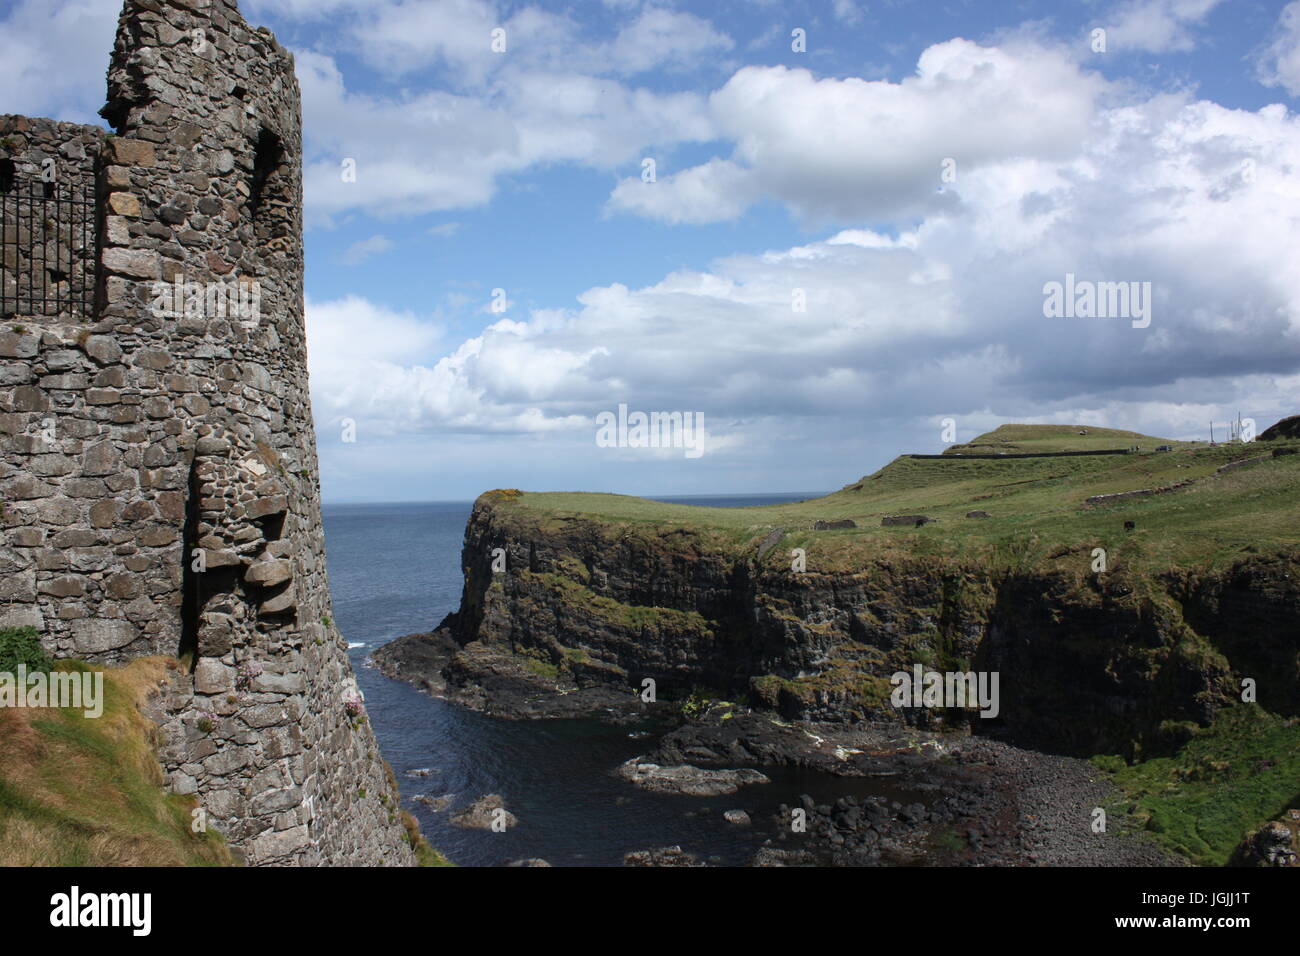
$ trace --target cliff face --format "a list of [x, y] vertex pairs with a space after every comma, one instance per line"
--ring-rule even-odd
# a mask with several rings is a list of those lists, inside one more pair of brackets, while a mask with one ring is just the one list
[[[1150, 751], [1181, 743], [1190, 722], [1204, 725], [1221, 705], [1240, 698], [1242, 677], [1256, 679], [1260, 704], [1284, 714], [1300, 710], [1299, 638], [1296, 629], [1300, 554], [1245, 559], [1223, 573], [1176, 572], [1159, 578], [1116, 574], [1088, 578], [1051, 565], [1017, 570], [914, 554], [877, 556], [856, 570], [833, 573], [794, 572], [779, 544], [759, 558], [764, 535], [734, 544], [681, 529], [663, 531], [572, 516], [555, 521], [512, 506], [509, 495], [497, 492], [480, 497], [468, 522], [463, 557], [465, 584], [461, 610], [448, 623], [460, 643], [476, 640], [545, 660], [571, 673], [579, 683], [607, 682], [639, 689], [643, 678], [654, 678], [660, 696], [683, 699], [698, 687], [725, 696], [747, 696], [788, 716], [832, 720], [869, 718], [969, 724], [976, 732], [1003, 732], [1020, 743], [1077, 753]], [[1000, 716], [991, 720], [953, 711], [895, 710], [889, 702], [889, 675], [918, 663], [931, 670], [992, 670], [1000, 674]]]
[[[14, 116], [0, 117], [5, 179], [14, 183], [5, 197], [4, 324], [0, 339], [0, 487], [4, 494], [0, 626], [34, 625], [51, 653], [110, 665], [157, 653], [189, 662], [169, 695], [163, 755], [171, 786], [197, 795], [209, 818], [252, 863], [365, 865], [414, 861], [396, 810], [397, 795], [367, 723], [348, 714], [346, 699], [356, 689], [342, 636], [332, 625], [320, 513], [318, 471], [307, 379], [304, 323], [300, 103], [292, 56], [267, 31], [248, 27], [232, 0], [179, 3], [127, 0], [120, 19], [103, 114], [117, 134]], [[58, 210], [78, 212], [71, 228]]]

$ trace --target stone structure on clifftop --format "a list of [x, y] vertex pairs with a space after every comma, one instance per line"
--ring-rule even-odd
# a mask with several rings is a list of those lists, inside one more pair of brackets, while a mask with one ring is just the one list
[[177, 655], [184, 663], [160, 707], [165, 767], [174, 790], [196, 794], [209, 819], [252, 864], [410, 864], [414, 859], [397, 812], [397, 794], [367, 722], [350, 717], [345, 701], [355, 687], [343, 640], [331, 622], [304, 341], [300, 105], [292, 58], [267, 30], [248, 28], [232, 0], [127, 0], [120, 19], [102, 115], [115, 130], [0, 114], [0, 310], [0, 626], [35, 625], [51, 653], [111, 665], [145, 655]]

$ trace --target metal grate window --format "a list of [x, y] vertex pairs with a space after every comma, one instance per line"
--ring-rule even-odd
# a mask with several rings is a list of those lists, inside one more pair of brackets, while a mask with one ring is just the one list
[[30, 174], [10, 159], [0, 159], [0, 318], [31, 315], [90, 315], [93, 304], [96, 245], [96, 203], [93, 183], [72, 179], [44, 180], [39, 173]]

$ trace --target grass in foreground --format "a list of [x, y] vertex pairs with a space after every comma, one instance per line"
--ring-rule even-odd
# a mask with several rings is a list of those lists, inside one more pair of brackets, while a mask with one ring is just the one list
[[1247, 703], [1222, 712], [1211, 726], [1201, 731], [1176, 754], [1127, 766], [1117, 757], [1096, 757], [1093, 763], [1112, 773], [1116, 784], [1130, 797], [1133, 811], [1163, 846], [1201, 865], [1226, 865], [1246, 834], [1291, 808], [1300, 807], [1300, 719], [1283, 719]]
[[[234, 859], [217, 831], [191, 832], [191, 812], [197, 805], [192, 797], [168, 793], [154, 747], [155, 724], [139, 710], [142, 701], [163, 678], [167, 664], [164, 658], [146, 658], [104, 673], [104, 713], [97, 719], [86, 718], [81, 710], [6, 708], [0, 710], [0, 866], [135, 866], [234, 865]], [[82, 662], [64, 661], [54, 666], [57, 671], [90, 671]]]

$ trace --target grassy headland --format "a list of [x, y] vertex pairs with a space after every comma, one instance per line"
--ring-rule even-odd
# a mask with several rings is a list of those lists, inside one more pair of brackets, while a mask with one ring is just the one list
[[[958, 448], [973, 455], [993, 448], [1018, 454], [1141, 447], [1135, 454], [1054, 458], [973, 459], [950, 454], [941, 459], [901, 458], [828, 496], [788, 504], [735, 508], [698, 507], [612, 494], [500, 492], [494, 506], [519, 520], [556, 529], [572, 518], [593, 518], [631, 532], [652, 530], [661, 537], [678, 530], [701, 536], [700, 544], [740, 554], [777, 527], [786, 534], [769, 559], [777, 562], [792, 548], [806, 548], [809, 571], [838, 571], [860, 566], [863, 559], [899, 551], [978, 560], [992, 567], [1023, 567], [1069, 556], [1078, 563], [1096, 547], [1107, 548], [1109, 566], [1125, 565], [1136, 571], [1217, 567], [1243, 554], [1300, 547], [1300, 455], [1287, 455], [1219, 473], [1224, 464], [1300, 446], [1298, 441], [1221, 445], [1175, 442], [1125, 431], [1064, 426], [1009, 425]], [[921, 513], [937, 520], [918, 528], [880, 526], [882, 516]], [[1084, 505], [1089, 497], [1167, 487], [1177, 490], [1097, 505]], [[816, 531], [816, 521], [854, 520], [856, 528]], [[964, 517], [973, 510], [989, 512], [987, 520]]]

